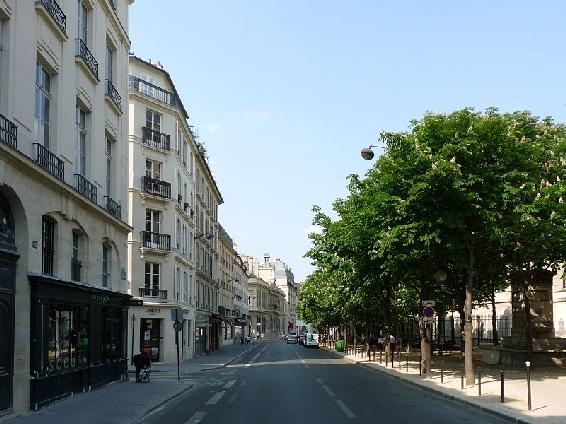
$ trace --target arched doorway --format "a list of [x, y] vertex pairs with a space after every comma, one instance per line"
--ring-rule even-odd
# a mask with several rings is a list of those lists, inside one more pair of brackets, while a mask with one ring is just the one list
[[18, 257], [15, 242], [15, 226], [13, 216], [7, 200], [0, 193], [0, 330], [0, 375], [0, 411], [12, 407], [13, 393], [13, 362], [14, 340], [14, 301], [16, 268], [16, 264]]

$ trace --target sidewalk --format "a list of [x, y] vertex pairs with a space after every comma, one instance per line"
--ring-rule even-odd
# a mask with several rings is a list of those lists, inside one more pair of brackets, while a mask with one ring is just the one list
[[[184, 361], [181, 366], [182, 372], [189, 375], [184, 375], [185, 379], [177, 383], [176, 378], [160, 379], [155, 379], [147, 383], [135, 383], [134, 374], [130, 375], [129, 381], [112, 383], [89, 393], [81, 394], [56, 402], [36, 412], [31, 412], [28, 416], [9, 419], [6, 423], [13, 424], [44, 424], [70, 422], [85, 424], [119, 424], [136, 422], [149, 413], [182, 394], [193, 386], [194, 380], [186, 378], [195, 373], [211, 369], [225, 367], [254, 346], [245, 344], [223, 347], [222, 350], [206, 356]], [[160, 373], [177, 371], [176, 364], [154, 364], [152, 372]]]
[[[482, 394], [480, 398], [477, 377], [479, 361], [473, 365], [476, 375], [475, 384], [461, 389], [461, 361], [459, 353], [434, 357], [432, 379], [419, 376], [419, 352], [409, 352], [407, 372], [407, 353], [402, 352], [402, 361], [398, 362], [396, 356], [393, 368], [385, 366], [385, 354], [380, 365], [378, 351], [374, 363], [365, 356], [342, 353], [326, 348], [334, 353], [368, 368], [383, 372], [428, 391], [433, 390], [442, 396], [487, 410], [507, 418], [512, 422], [525, 423], [566, 424], [566, 370], [558, 368], [536, 368], [531, 371], [531, 387], [532, 411], [528, 411], [526, 371], [517, 369], [504, 369], [505, 402], [500, 404], [500, 367], [481, 366], [482, 382]], [[443, 371], [443, 378], [441, 383], [441, 363]]]

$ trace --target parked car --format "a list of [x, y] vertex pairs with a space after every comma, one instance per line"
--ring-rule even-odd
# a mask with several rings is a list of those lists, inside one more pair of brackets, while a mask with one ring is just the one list
[[297, 342], [297, 336], [294, 334], [290, 334], [287, 336], [286, 343], [291, 344], [296, 344]]
[[303, 345], [304, 345], [305, 335], [306, 334], [299, 334], [298, 337], [298, 344]]
[[304, 347], [308, 348], [311, 347], [319, 348], [319, 335], [316, 333], [307, 333], [304, 343]]

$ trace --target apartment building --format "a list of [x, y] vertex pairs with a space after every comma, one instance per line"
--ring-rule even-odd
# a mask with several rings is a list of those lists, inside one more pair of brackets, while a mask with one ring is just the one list
[[[160, 64], [130, 56], [129, 97], [129, 153], [130, 157], [129, 176], [129, 198], [130, 212], [128, 220], [133, 229], [128, 242], [129, 272], [131, 279], [130, 293], [141, 303], [130, 310], [129, 318], [131, 323], [130, 349], [133, 354], [145, 350], [155, 362], [171, 362], [176, 360], [175, 332], [173, 328], [174, 317], [183, 322], [179, 338], [181, 356], [185, 359], [217, 349], [221, 319], [217, 312], [218, 300], [218, 226], [217, 221], [218, 205], [222, 203], [222, 198], [206, 162], [205, 153], [188, 123], [188, 115], [170, 75]], [[183, 313], [173, 315], [178, 309]]]
[[256, 275], [248, 279], [249, 303], [249, 309], [251, 328], [252, 333], [268, 339], [273, 339], [278, 338], [285, 328], [285, 317], [284, 306], [286, 302], [285, 296], [282, 290], [273, 283], [269, 283]]
[[234, 261], [234, 303], [235, 327], [234, 329], [236, 341], [241, 340], [251, 333], [251, 327], [248, 306], [249, 295], [248, 290], [248, 269], [241, 256], [237, 252]]
[[234, 306], [236, 281], [235, 274], [235, 259], [237, 254], [235, 250], [233, 241], [224, 228], [220, 224], [218, 237], [219, 241], [219, 271], [220, 281], [218, 310], [222, 320], [220, 331], [220, 345], [232, 344], [234, 339], [235, 319], [238, 318], [235, 313]]
[[5, 0], [0, 3], [0, 270], [0, 415], [17, 414], [46, 405], [53, 400], [124, 378], [127, 365], [125, 339], [129, 298], [127, 291], [127, 254], [125, 245], [130, 228], [126, 221], [128, 211], [126, 187], [128, 117], [122, 100], [126, 98], [129, 42], [128, 33], [128, 0], [41, 0], [35, 1]]

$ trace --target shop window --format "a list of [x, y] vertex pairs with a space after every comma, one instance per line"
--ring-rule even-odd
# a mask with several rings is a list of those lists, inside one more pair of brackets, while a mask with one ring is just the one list
[[52, 372], [56, 372], [79, 367], [88, 366], [88, 347], [89, 343], [88, 326], [88, 308], [63, 305], [51, 305], [48, 310], [47, 339], [47, 362], [45, 371]]
[[56, 222], [54, 218], [44, 215], [42, 218], [42, 273], [48, 275], [54, 275], [54, 266], [55, 244], [55, 232]]
[[105, 361], [114, 361], [120, 359], [120, 344], [121, 334], [120, 315], [120, 311], [114, 308], [106, 308], [105, 311], [104, 336], [104, 344], [103, 357]]

